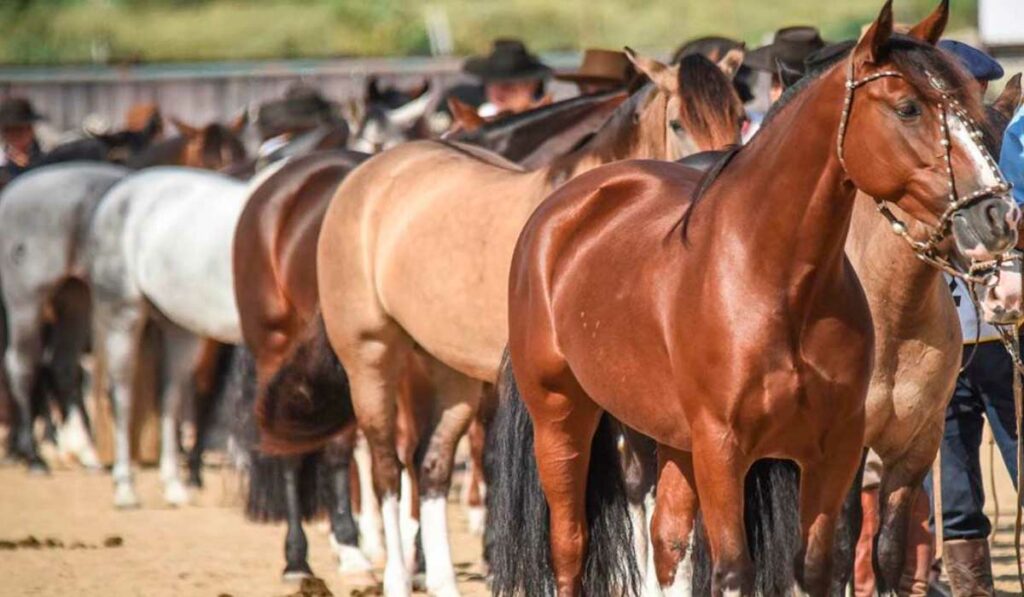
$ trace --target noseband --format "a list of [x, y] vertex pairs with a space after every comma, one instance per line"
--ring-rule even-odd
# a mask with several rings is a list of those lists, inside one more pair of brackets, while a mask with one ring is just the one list
[[[930, 77], [931, 84], [941, 95], [940, 139], [943, 147], [949, 192], [949, 203], [935, 227], [924, 241], [917, 240], [909, 232], [909, 227], [891, 211], [883, 199], [876, 202], [877, 209], [889, 222], [894, 233], [905, 240], [918, 258], [951, 275], [975, 284], [992, 285], [998, 280], [990, 272], [997, 271], [1004, 255], [993, 261], [973, 262], [968, 272], [963, 272], [939, 251], [939, 246], [950, 236], [954, 216], [984, 199], [1009, 193], [1011, 186], [1003, 177], [995, 161], [987, 150], [980, 143], [983, 135], [981, 129], [956, 99], [946, 92], [942, 83], [934, 77]], [[952, 163], [952, 143], [948, 116], [952, 112], [966, 128], [971, 138], [976, 142], [997, 180], [996, 184], [981, 189], [962, 197], [957, 193]], [[855, 79], [853, 56], [848, 67], [844, 101], [837, 139], [837, 155], [843, 170], [849, 175], [843, 153], [843, 148], [855, 90], [869, 83], [887, 77], [905, 78], [902, 74], [892, 70], [876, 72], [859, 79]]]

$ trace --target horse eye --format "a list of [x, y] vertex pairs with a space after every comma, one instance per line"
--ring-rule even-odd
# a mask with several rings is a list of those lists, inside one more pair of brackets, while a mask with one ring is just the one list
[[896, 107], [896, 113], [901, 119], [908, 120], [915, 118], [921, 115], [921, 110], [919, 105], [915, 102], [911, 101], [907, 101]]
[[682, 131], [682, 126], [679, 120], [672, 119], [669, 123], [670, 126], [673, 131], [678, 134]]

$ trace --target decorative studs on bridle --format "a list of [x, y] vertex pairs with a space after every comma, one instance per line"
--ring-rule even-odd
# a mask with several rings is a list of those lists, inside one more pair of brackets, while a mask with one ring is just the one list
[[[968, 272], [962, 271], [939, 251], [939, 245], [951, 235], [952, 221], [956, 214], [988, 197], [1009, 194], [1011, 186], [1002, 176], [996, 163], [990, 154], [980, 143], [982, 136], [982, 130], [956, 99], [947, 93], [942, 82], [933, 76], [930, 80], [933, 87], [941, 93], [940, 141], [944, 149], [945, 166], [948, 179], [949, 203], [935, 227], [924, 241], [918, 240], [909, 233], [909, 227], [892, 212], [885, 201], [877, 201], [877, 209], [889, 222], [893, 231], [907, 242], [918, 258], [951, 275], [972, 283], [990, 286], [997, 282], [997, 274], [1003, 261], [1019, 259], [1020, 255], [1003, 255], [994, 260], [972, 263]], [[971, 138], [975, 141], [997, 180], [996, 184], [980, 189], [962, 197], [957, 193], [952, 162], [953, 152], [949, 121], [951, 112], [967, 129]], [[888, 77], [904, 78], [902, 74], [892, 70], [876, 72], [858, 79], [854, 77], [854, 63], [851, 55], [848, 67], [844, 101], [837, 139], [837, 154], [842, 168], [848, 173], [843, 153], [843, 147], [855, 90], [871, 82]]]

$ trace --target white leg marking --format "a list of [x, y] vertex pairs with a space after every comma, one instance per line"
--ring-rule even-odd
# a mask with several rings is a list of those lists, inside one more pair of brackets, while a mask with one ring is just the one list
[[455, 578], [448, 538], [446, 503], [445, 497], [429, 497], [421, 500], [421, 517], [422, 539], [426, 564], [426, 587], [429, 594], [441, 597], [457, 597], [459, 593]]
[[173, 412], [166, 412], [161, 415], [161, 442], [160, 475], [164, 485], [164, 501], [170, 505], [175, 506], [186, 505], [189, 501], [188, 493], [179, 476], [177, 453], [176, 420]]
[[368, 447], [364, 439], [360, 437], [356, 446], [353, 457], [357, 465], [361, 500], [361, 511], [357, 519], [360, 536], [360, 544], [364, 553], [373, 562], [380, 563], [384, 561], [386, 557], [382, 533], [381, 516], [372, 481], [372, 466]]
[[412, 517], [412, 496], [411, 479], [407, 469], [403, 469], [400, 479], [401, 487], [401, 500], [400, 504], [401, 512], [400, 526], [402, 537], [403, 553], [405, 557], [405, 565], [410, 572], [416, 572], [416, 537], [421, 523]]
[[482, 506], [469, 506], [466, 513], [468, 529], [471, 535], [479, 537], [484, 535], [486, 520], [486, 509]]
[[84, 418], [78, 405], [69, 406], [68, 416], [58, 432], [58, 447], [63, 459], [70, 461], [71, 457], [75, 458], [81, 466], [93, 470], [101, 468], [101, 464], [93, 446], [91, 439], [86, 429]]
[[386, 495], [383, 500], [381, 506], [387, 557], [384, 573], [384, 593], [389, 597], [406, 597], [411, 595], [411, 577], [405, 565], [403, 554], [400, 527], [400, 505], [397, 495]]

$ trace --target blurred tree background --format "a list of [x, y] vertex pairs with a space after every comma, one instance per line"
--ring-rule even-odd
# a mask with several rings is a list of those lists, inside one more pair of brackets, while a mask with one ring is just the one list
[[[826, 39], [836, 40], [856, 35], [861, 25], [876, 16], [883, 0], [290, 0], [0, 0], [0, 62], [10, 64], [188, 61], [351, 56], [401, 56], [430, 54], [426, 14], [445, 15], [455, 54], [485, 52], [494, 36], [515, 36], [524, 39], [535, 51], [564, 51], [596, 46], [617, 48], [626, 45], [653, 50], [670, 50], [689, 38], [710, 34], [722, 34], [746, 40], [750, 46], [757, 45], [765, 33], [789, 24], [814, 24], [821, 28]], [[977, 0], [955, 0], [950, 30], [976, 28]], [[937, 0], [896, 0], [897, 19], [912, 21], [930, 12]]]

